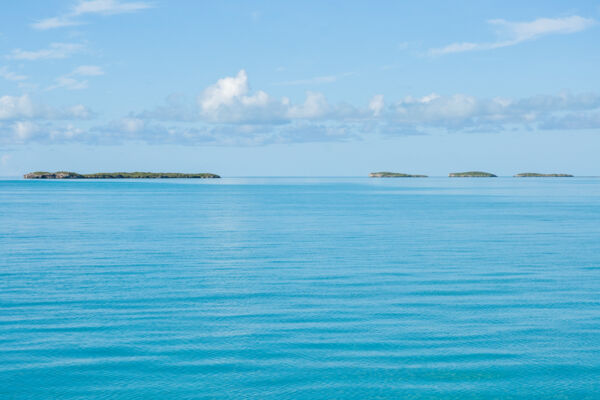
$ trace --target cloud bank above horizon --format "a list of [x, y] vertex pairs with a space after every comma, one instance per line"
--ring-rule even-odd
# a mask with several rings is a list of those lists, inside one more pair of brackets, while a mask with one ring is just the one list
[[[71, 142], [112, 145], [128, 142], [190, 144], [235, 145], [258, 145], [272, 143], [290, 143], [361, 140], [374, 135], [389, 137], [420, 134], [464, 132], [491, 133], [513, 130], [600, 129], [600, 95], [593, 93], [574, 94], [567, 92], [515, 99], [499, 97], [482, 98], [460, 93], [447, 96], [434, 94], [418, 97], [409, 96], [388, 100], [380, 93], [365, 99], [364, 106], [356, 106], [345, 103], [331, 104], [323, 93], [307, 91], [303, 102], [294, 103], [287, 97], [277, 98], [262, 90], [251, 91], [246, 71], [242, 69], [236, 75], [222, 78], [198, 93], [194, 101], [177, 95], [169, 96], [163, 104], [147, 110], [132, 110], [116, 120], [105, 122], [86, 106], [79, 104], [58, 108], [37, 102], [29, 95], [0, 97], [0, 143], [15, 145], [31, 143], [58, 143]], [[105, 72], [97, 66], [80, 66], [72, 71], [66, 78], [101, 75]], [[76, 80], [57, 83], [61, 86], [78, 85]]]

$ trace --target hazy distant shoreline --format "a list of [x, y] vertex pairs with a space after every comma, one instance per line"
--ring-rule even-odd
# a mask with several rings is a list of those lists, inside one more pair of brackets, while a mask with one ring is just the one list
[[[87, 174], [80, 174], [75, 172], [65, 171], [48, 172], [42, 171], [28, 173], [23, 175], [21, 178], [31, 180], [88, 180], [111, 179], [218, 179], [222, 176], [212, 173], [189, 173], [167, 172], [106, 172]], [[430, 176], [421, 174], [412, 174], [382, 171], [383, 172], [372, 172], [367, 176], [371, 178], [429, 178]], [[574, 177], [574, 175], [562, 173], [539, 173], [525, 172], [503, 177], [530, 178], [553, 178]], [[488, 172], [476, 171], [469, 171], [467, 172], [457, 172], [449, 173], [446, 177], [455, 178], [496, 178], [500, 176]], [[297, 178], [320, 178], [325, 176], [309, 176]], [[292, 178], [284, 176], [272, 176], [272, 178]], [[432, 178], [440, 178], [444, 176], [431, 176]], [[355, 178], [360, 176], [348, 176], [348, 178]], [[269, 178], [267, 177], [255, 177], [258, 178]], [[7, 176], [6, 178], [14, 178]]]
[[[383, 171], [381, 172], [373, 172], [369, 174], [369, 177], [374, 178], [427, 178], [427, 175], [417, 174], [410, 174], [394, 172]], [[477, 178], [495, 178], [499, 176], [488, 172], [478, 171], [468, 171], [466, 172], [457, 172], [449, 173], [447, 177], [454, 178], [466, 178], [470, 177]], [[574, 177], [570, 174], [558, 173], [541, 173], [526, 172], [513, 175], [513, 177], [525, 178], [528, 177]]]

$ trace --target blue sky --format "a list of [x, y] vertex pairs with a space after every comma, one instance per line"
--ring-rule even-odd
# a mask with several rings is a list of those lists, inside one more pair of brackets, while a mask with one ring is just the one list
[[360, 176], [379, 170], [445, 175], [450, 171], [479, 169], [506, 175], [524, 171], [568, 172], [580, 175], [600, 175], [597, 152], [600, 148], [600, 1], [464, 1], [460, 2], [254, 1], [78, 0], [50, 1], [24, 0], [2, 4], [0, 16], [0, 176], [14, 176], [33, 170], [72, 170], [80, 172], [131, 170], [214, 172], [227, 176]]

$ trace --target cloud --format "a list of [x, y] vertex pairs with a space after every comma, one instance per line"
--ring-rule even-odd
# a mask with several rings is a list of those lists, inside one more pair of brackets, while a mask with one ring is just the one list
[[47, 90], [51, 90], [59, 88], [64, 88], [68, 90], [80, 90], [88, 88], [89, 82], [81, 77], [98, 76], [105, 74], [103, 70], [100, 66], [84, 65], [76, 68], [68, 74], [59, 77], [55, 79], [55, 83], [47, 88]]
[[12, 126], [14, 134], [19, 142], [25, 141], [31, 138], [35, 133], [39, 131], [39, 127], [34, 123], [30, 121], [16, 121]]
[[33, 101], [29, 95], [15, 96], [6, 95], [0, 97], [0, 120], [24, 120], [43, 119], [47, 120], [60, 119], [89, 119], [94, 114], [88, 108], [82, 105], [77, 105], [61, 109], [48, 106]]
[[293, 104], [288, 97], [276, 98], [261, 90], [251, 92], [246, 71], [241, 69], [237, 75], [220, 79], [215, 83], [209, 86], [197, 97], [195, 106], [185, 102], [182, 96], [171, 96], [165, 105], [135, 114], [138, 118], [178, 121], [200, 121], [213, 124], [237, 124], [241, 125], [284, 124], [296, 119], [354, 118], [358, 113], [358, 109], [346, 104], [330, 105], [322, 93], [307, 91], [306, 98], [302, 103]]
[[19, 118], [34, 118], [41, 113], [36, 108], [28, 95], [24, 95], [19, 97], [7, 95], [0, 97], [0, 120]]
[[134, 2], [127, 2], [116, 0], [81, 0], [72, 7], [70, 11], [62, 15], [41, 20], [30, 25], [37, 30], [44, 30], [79, 25], [82, 23], [81, 18], [87, 15], [100, 15], [104, 16], [135, 12], [153, 7], [150, 3], [138, 1]]
[[0, 68], [0, 77], [10, 81], [22, 81], [27, 79], [27, 76], [23, 75], [20, 75], [12, 72], [5, 66], [1, 67]]
[[146, 125], [144, 120], [139, 118], [135, 118], [127, 117], [128, 118], [123, 118], [117, 122], [117, 126], [119, 129], [129, 133], [135, 133], [140, 131], [144, 129]]
[[458, 131], [502, 131], [512, 127], [517, 127], [531, 129], [551, 129], [550, 121], [554, 121], [559, 116], [568, 115], [572, 117], [579, 113], [578, 120], [600, 108], [600, 95], [588, 93], [575, 95], [568, 93], [562, 93], [558, 95], [541, 95], [520, 99], [495, 98], [487, 99], [482, 99], [463, 94], [457, 94], [449, 96], [441, 96], [433, 94], [419, 98], [408, 97], [396, 103], [384, 117], [400, 125], [418, 127], [425, 130], [433, 128], [442, 129], [449, 132]]
[[[522, 98], [491, 97], [484, 98], [462, 93], [443, 95], [433, 93], [423, 96], [407, 96], [394, 100], [379, 94], [372, 96], [364, 106], [359, 107], [342, 103], [335, 104], [328, 101], [323, 93], [309, 91], [303, 100], [294, 102], [285, 97], [276, 98], [261, 90], [251, 91], [246, 71], [241, 70], [234, 76], [221, 78], [201, 92], [194, 101], [182, 95], [171, 95], [163, 105], [151, 110], [130, 113], [112, 121], [93, 122], [94, 114], [84, 105], [59, 108], [50, 107], [34, 101], [27, 95], [0, 97], [0, 143], [22, 144], [36, 142], [46, 143], [71, 142], [108, 145], [129, 142], [141, 142], [153, 144], [205, 144], [225, 146], [253, 146], [274, 143], [292, 143], [359, 140], [369, 135], [388, 136], [459, 132], [472, 133], [497, 133], [517, 130], [526, 131], [600, 129], [600, 94], [563, 92], [555, 95], [538, 95]], [[85, 66], [76, 68], [70, 73], [76, 76], [100, 74], [101, 69]]]
[[104, 72], [102, 68], [98, 66], [90, 65], [83, 65], [73, 69], [75, 70], [71, 73], [74, 75], [87, 76], [97, 76], [104, 75]]
[[205, 111], [211, 112], [216, 110], [222, 106], [231, 106], [238, 100], [244, 102], [248, 99], [245, 95], [248, 91], [247, 75], [244, 70], [240, 70], [236, 77], [228, 77], [220, 79], [214, 84], [207, 88], [199, 99], [200, 107]]
[[66, 76], [62, 76], [55, 79], [55, 84], [49, 87], [48, 90], [59, 88], [65, 88], [69, 90], [80, 90], [88, 88], [88, 81], [86, 80], [81, 81], [71, 77]]
[[10, 154], [4, 154], [0, 156], [0, 165], [5, 166], [9, 163], [12, 157]]
[[196, 103], [189, 101], [183, 94], [171, 94], [166, 99], [166, 104], [158, 106], [151, 110], [147, 110], [136, 114], [137, 117], [144, 119], [154, 119], [166, 121], [198, 121], [201, 117]]
[[372, 111], [374, 116], [379, 116], [384, 108], [384, 96], [382, 95], [376, 95], [375, 94], [369, 103], [369, 107], [367, 108]]
[[327, 115], [331, 110], [331, 108], [323, 94], [309, 91], [303, 104], [297, 105], [291, 105], [287, 111], [287, 116], [292, 119], [310, 119], [321, 118]]
[[7, 124], [0, 124], [0, 144], [21, 145], [32, 143], [44, 143], [48, 144], [53, 143], [72, 142], [76, 141], [90, 143], [92, 135], [87, 131], [70, 123], [59, 125], [45, 121], [17, 121]]
[[531, 41], [550, 34], [569, 34], [578, 32], [587, 29], [595, 24], [595, 20], [578, 16], [571, 16], [560, 18], [540, 18], [527, 22], [512, 22], [501, 19], [488, 20], [488, 24], [493, 26], [499, 39], [494, 42], [481, 43], [467, 42], [459, 42], [450, 44], [441, 48], [434, 48], [429, 51], [429, 55], [440, 55], [471, 51], [487, 50], [511, 46], [527, 41]]
[[285, 99], [279, 101], [271, 98], [265, 91], [258, 91], [253, 94], [249, 94], [248, 78], [245, 70], [240, 70], [236, 77], [227, 77], [220, 79], [214, 84], [206, 88], [197, 100], [200, 114], [207, 121], [219, 123], [256, 123], [281, 121], [285, 116]]
[[65, 113], [62, 114], [66, 116], [65, 118], [69, 119], [79, 119], [84, 120], [92, 118], [94, 114], [89, 108], [81, 104], [79, 104], [67, 108]]
[[[51, 107], [32, 100], [28, 95], [16, 96], [5, 95], [0, 97], [0, 144], [23, 144], [37, 142], [55, 142], [61, 140], [77, 140], [76, 135], [86, 133], [84, 129], [74, 125], [72, 121], [80, 121], [89, 119], [94, 116], [90, 109], [81, 104], [62, 108]], [[65, 126], [63, 121], [69, 121]]]
[[338, 75], [318, 76], [316, 77], [305, 79], [287, 81], [277, 82], [273, 85], [282, 86], [295, 86], [300, 85], [304, 86], [309, 85], [316, 85], [320, 84], [333, 83], [337, 81], [342, 78], [354, 75], [352, 72], [349, 72]]
[[27, 60], [31, 61], [45, 59], [64, 59], [75, 53], [79, 52], [85, 48], [82, 44], [72, 43], [51, 43], [48, 48], [34, 51], [27, 51], [20, 49], [13, 50], [6, 58], [18, 60]]
[[238, 124], [230, 127], [231, 131], [242, 130], [248, 131], [248, 126], [257, 126], [264, 132], [266, 127], [278, 126], [280, 131], [299, 124], [349, 124], [359, 131], [370, 132], [411, 134], [434, 130], [457, 131], [503, 131], [515, 125], [529, 129], [546, 129], [550, 121], [560, 114], [576, 112], [587, 113], [600, 107], [600, 96], [593, 94], [571, 94], [567, 92], [556, 95], [540, 95], [520, 99], [494, 98], [482, 98], [460, 93], [444, 96], [433, 93], [425, 96], [417, 97], [408, 96], [398, 101], [386, 103], [383, 95], [374, 95], [365, 108], [344, 104], [330, 104], [322, 93], [308, 91], [304, 102], [294, 103], [287, 98], [276, 99], [262, 91], [251, 93], [246, 72], [242, 70], [236, 76], [223, 78], [207, 88], [198, 98], [196, 109], [177, 96], [168, 100], [167, 104], [156, 109], [135, 114], [136, 118], [144, 120], [201, 123], [212, 125]]
[[564, 115], [559, 115], [549, 118], [540, 125], [540, 129], [553, 130], [571, 130], [594, 129], [600, 129], [600, 110], [593, 112], [578, 112], [568, 113]]

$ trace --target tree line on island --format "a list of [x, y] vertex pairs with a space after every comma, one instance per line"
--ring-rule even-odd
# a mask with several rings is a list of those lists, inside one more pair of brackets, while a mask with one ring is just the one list
[[220, 178], [220, 176], [212, 173], [193, 173], [145, 172], [120, 172], [104, 173], [82, 174], [67, 171], [47, 172], [38, 171], [23, 175], [25, 179], [157, 179], [180, 178], [197, 178], [201, 179], [216, 178]]
[[[425, 178], [429, 176], [425, 175], [420, 175], [391, 172], [384, 171], [382, 172], [374, 172], [369, 174], [370, 177], [377, 178]], [[448, 175], [450, 177], [497, 177], [497, 175], [488, 172], [478, 171], [469, 171], [465, 172], [455, 172]], [[527, 173], [520, 173], [513, 176], [516, 177], [573, 177], [573, 175], [560, 173], [549, 173], [551, 174], [526, 172]]]

